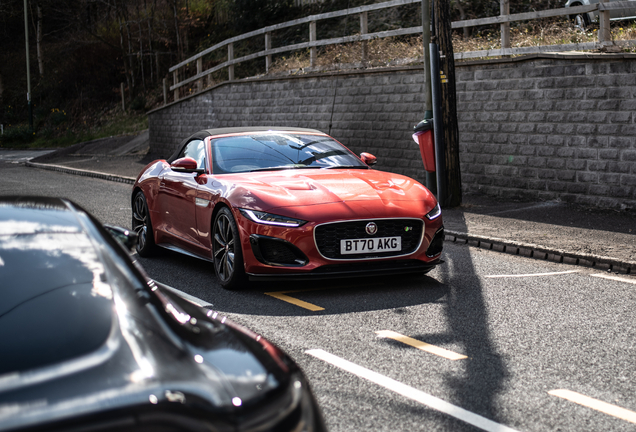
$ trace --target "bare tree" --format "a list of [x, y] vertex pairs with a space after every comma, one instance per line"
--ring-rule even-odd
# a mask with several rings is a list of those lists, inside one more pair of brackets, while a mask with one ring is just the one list
[[[460, 16], [460, 20], [465, 20], [466, 18], [466, 14], [464, 9], [461, 3], [461, 0], [455, 0], [455, 5], [457, 8], [459, 12]], [[464, 27], [463, 30], [463, 37], [466, 38], [470, 37], [470, 27]]]
[[44, 63], [42, 51], [42, 25], [43, 27], [42, 9], [39, 3], [36, 5], [37, 17], [36, 42], [37, 50], [37, 55], [40, 78], [44, 78]]
[[176, 41], [177, 53], [177, 57], [179, 61], [183, 58], [183, 53], [180, 35], [179, 26], [179, 22], [177, 6], [177, 0], [173, 0], [171, 1], [173, 12], [175, 29]]

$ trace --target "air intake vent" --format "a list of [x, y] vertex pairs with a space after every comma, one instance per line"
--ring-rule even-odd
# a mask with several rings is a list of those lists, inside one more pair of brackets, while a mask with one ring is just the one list
[[292, 266], [294, 267], [306, 265], [308, 261], [307, 257], [294, 245], [282, 239], [257, 235], [254, 234], [250, 236], [250, 240], [255, 257], [261, 262], [268, 265], [281, 266]]

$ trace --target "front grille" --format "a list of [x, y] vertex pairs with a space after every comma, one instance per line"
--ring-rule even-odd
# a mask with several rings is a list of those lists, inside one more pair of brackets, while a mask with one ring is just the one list
[[[316, 226], [314, 233], [316, 245], [319, 251], [324, 257], [331, 259], [356, 260], [354, 259], [389, 257], [409, 254], [414, 252], [420, 245], [424, 225], [422, 220], [414, 219], [375, 219], [363, 220], [331, 223]], [[340, 254], [340, 241], [347, 239], [361, 239], [385, 237], [394, 237], [401, 236], [402, 251], [398, 251], [366, 253], [367, 254], [344, 255]], [[375, 222], [379, 229], [373, 236], [366, 233], [365, 228], [369, 222]]]

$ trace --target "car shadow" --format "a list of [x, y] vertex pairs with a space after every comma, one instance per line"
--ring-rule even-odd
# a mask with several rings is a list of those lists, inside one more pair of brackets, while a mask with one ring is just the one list
[[[497, 409], [497, 398], [504, 385], [508, 372], [504, 359], [497, 349], [489, 328], [488, 313], [482, 280], [478, 277], [469, 247], [448, 244], [443, 256], [445, 263], [431, 272], [429, 276], [395, 276], [302, 282], [273, 282], [253, 284], [247, 289], [238, 291], [226, 291], [218, 283], [211, 263], [167, 251], [151, 259], [140, 259], [156, 280], [213, 304], [210, 308], [229, 315], [236, 314], [267, 316], [311, 316], [389, 310], [399, 313], [407, 307], [437, 303], [443, 305], [448, 325], [442, 333], [422, 331], [409, 336], [424, 342], [442, 347], [452, 345], [469, 358], [461, 361], [463, 373], [446, 376], [448, 386], [454, 393], [453, 403], [492, 420], [504, 422]], [[280, 294], [299, 301], [301, 305], [281, 298]], [[306, 309], [307, 304], [322, 308], [318, 310]]]
[[446, 265], [440, 268], [440, 282], [449, 287], [445, 302], [448, 327], [446, 332], [442, 334], [424, 332], [413, 337], [431, 344], [443, 346], [450, 343], [460, 347], [461, 353], [469, 358], [462, 361], [463, 373], [446, 376], [449, 388], [454, 390], [456, 403], [463, 408], [495, 421], [505, 422], [497, 408], [497, 398], [504, 385], [508, 372], [503, 356], [498, 352], [489, 327], [489, 318], [482, 279], [478, 277], [469, 246], [453, 245], [452, 252], [446, 254]]
[[448, 287], [431, 277], [424, 275], [368, 277], [346, 278], [333, 280], [252, 282], [245, 289], [233, 291], [225, 290], [219, 285], [211, 263], [169, 251], [162, 251], [157, 256], [147, 259], [139, 258], [140, 263], [155, 280], [212, 304], [211, 308], [229, 314], [239, 314], [269, 316], [300, 316], [333, 315], [345, 313], [392, 309], [436, 302], [448, 294]]
[[558, 201], [501, 201], [493, 197], [478, 195], [466, 196], [462, 206], [455, 209], [450, 209], [445, 212], [446, 217], [450, 216], [454, 218], [460, 214], [467, 213], [523, 221], [554, 225], [573, 228], [591, 229], [619, 233], [636, 235], [636, 214], [628, 211], [618, 211], [586, 207], [576, 204]]

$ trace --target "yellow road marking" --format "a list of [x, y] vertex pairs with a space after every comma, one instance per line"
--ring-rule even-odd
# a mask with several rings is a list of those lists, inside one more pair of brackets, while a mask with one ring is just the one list
[[386, 331], [376, 331], [375, 333], [380, 337], [393, 339], [421, 350], [452, 360], [459, 360], [468, 358], [467, 356], [450, 351], [415, 339], [392, 331], [384, 330]]
[[[334, 286], [325, 287], [319, 288], [305, 289], [293, 290], [289, 290], [277, 292], [267, 292], [263, 294], [265, 294], [286, 302], [290, 303], [303, 308], [313, 311], [319, 311], [324, 310], [324, 308], [295, 298], [285, 294], [293, 293], [315, 291], [319, 291], [331, 289], [345, 288], [351, 285], [336, 285]], [[367, 288], [382, 285], [381, 283], [373, 283], [375, 284], [366, 285]]]
[[281, 300], [312, 311], [319, 311], [324, 310], [324, 308], [292, 297], [285, 294], [285, 293], [290, 292], [299, 292], [297, 291], [287, 291], [285, 292], [269, 292], [265, 293], [265, 294]]
[[526, 277], [549, 276], [555, 275], [559, 275], [579, 272], [579, 270], [573, 270], [569, 271], [557, 272], [544, 273], [528, 274], [506, 275], [489, 275], [483, 277], [490, 278], [503, 278]]
[[634, 284], [636, 284], [636, 279], [631, 279], [623, 278], [615, 276], [603, 274], [593, 274], [590, 276], [601, 278], [617, 281], [629, 283]]
[[547, 392], [550, 394], [570, 401], [578, 404], [604, 413], [627, 421], [632, 423], [636, 423], [636, 412], [631, 411], [578, 393], [568, 390], [562, 389], [558, 389]]

